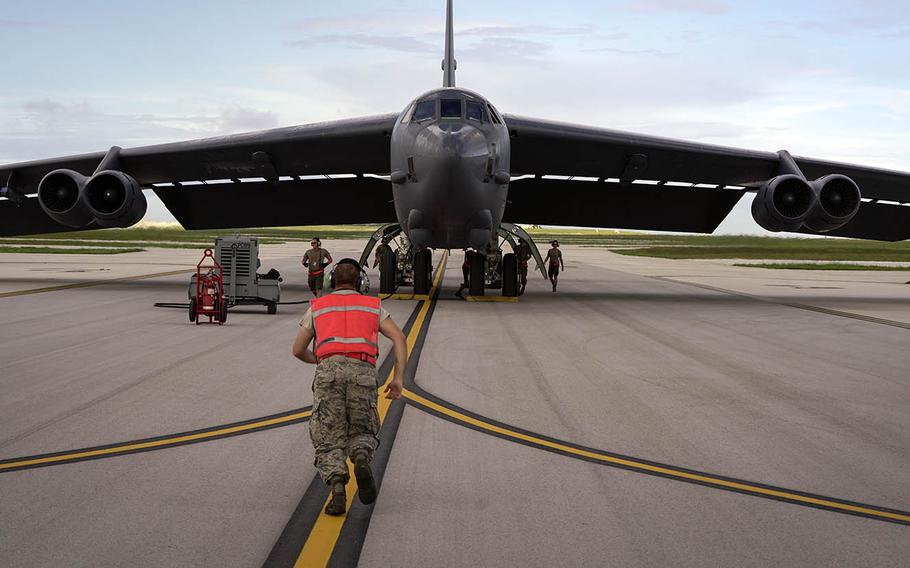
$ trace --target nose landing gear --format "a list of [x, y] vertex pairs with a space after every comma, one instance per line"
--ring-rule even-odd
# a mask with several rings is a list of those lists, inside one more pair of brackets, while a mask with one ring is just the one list
[[361, 266], [368, 266], [371, 254], [376, 244], [382, 241], [386, 246], [380, 245], [377, 251], [378, 263], [374, 262], [380, 269], [380, 294], [395, 294], [400, 286], [413, 286], [415, 294], [421, 295], [428, 294], [430, 290], [432, 269], [432, 252], [427, 249], [416, 252], [407, 236], [403, 233], [399, 224], [393, 223], [379, 227], [370, 238], [360, 258]]

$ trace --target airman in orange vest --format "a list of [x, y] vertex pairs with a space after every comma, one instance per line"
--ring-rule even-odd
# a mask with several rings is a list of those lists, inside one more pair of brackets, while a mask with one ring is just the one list
[[[359, 264], [353, 259], [342, 259], [330, 276], [333, 293], [314, 299], [300, 323], [300, 328], [292, 348], [293, 355], [307, 363], [317, 363], [313, 385], [313, 411], [310, 421], [310, 434], [315, 450], [315, 465], [322, 479], [331, 489], [331, 497], [325, 509], [326, 514], [341, 515], [345, 513], [347, 500], [345, 489], [349, 476], [345, 458], [351, 458], [361, 502], [368, 504], [376, 501], [377, 491], [370, 467], [378, 441], [380, 422], [377, 409], [378, 383], [376, 364], [379, 353], [378, 334], [382, 334], [392, 340], [395, 359], [393, 378], [385, 388], [386, 398], [394, 400], [401, 396], [407, 355], [406, 341], [402, 332], [382, 307], [378, 298], [363, 295], [358, 292], [364, 274]], [[308, 347], [315, 340], [313, 350]]]

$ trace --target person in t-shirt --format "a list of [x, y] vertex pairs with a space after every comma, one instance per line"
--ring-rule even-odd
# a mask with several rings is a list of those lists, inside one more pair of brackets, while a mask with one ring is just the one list
[[559, 244], [557, 240], [551, 241], [552, 248], [548, 251], [546, 259], [548, 266], [548, 275], [552, 285], [552, 292], [556, 291], [560, 269], [564, 271], [565, 269], [561, 252], [559, 249]]
[[308, 268], [308, 284], [311, 291], [316, 297], [321, 296], [323, 285], [325, 267], [333, 261], [329, 252], [321, 247], [321, 241], [318, 237], [314, 237], [311, 241], [311, 249], [307, 250], [302, 259], [302, 265]]

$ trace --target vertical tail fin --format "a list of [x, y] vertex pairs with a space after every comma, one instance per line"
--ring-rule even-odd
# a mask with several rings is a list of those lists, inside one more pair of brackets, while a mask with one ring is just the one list
[[455, 87], [455, 72], [457, 65], [454, 55], [454, 41], [453, 18], [453, 0], [447, 0], [446, 35], [445, 56], [441, 66], [444, 72], [443, 87]]

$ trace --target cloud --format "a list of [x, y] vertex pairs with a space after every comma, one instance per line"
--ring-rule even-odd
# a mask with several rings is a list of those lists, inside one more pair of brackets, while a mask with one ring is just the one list
[[360, 33], [352, 34], [321, 34], [309, 36], [301, 39], [287, 42], [290, 46], [302, 48], [311, 48], [329, 45], [340, 45], [357, 49], [375, 48], [412, 53], [438, 52], [440, 48], [437, 41], [434, 45], [420, 37], [409, 35], [380, 35]]
[[113, 145], [129, 147], [271, 128], [278, 125], [278, 118], [274, 113], [233, 105], [224, 107], [215, 114], [162, 114], [113, 112], [101, 110], [87, 100], [64, 102], [48, 98], [25, 100], [17, 105], [0, 105], [0, 116], [5, 117], [0, 123], [0, 160], [8, 162], [105, 149]]
[[664, 13], [668, 12], [701, 14], [704, 15], [716, 15], [728, 13], [733, 9], [729, 3], [717, 0], [632, 0], [624, 5], [628, 11], [652, 13]]

